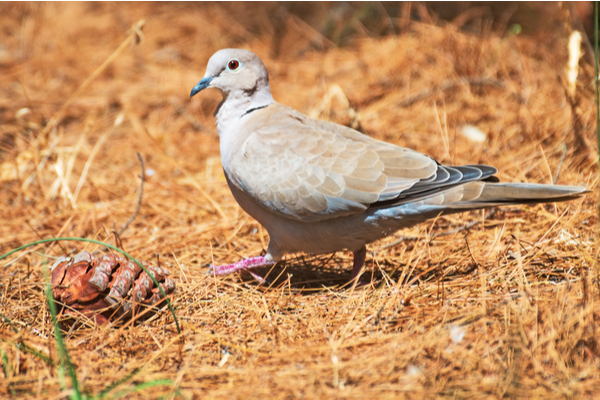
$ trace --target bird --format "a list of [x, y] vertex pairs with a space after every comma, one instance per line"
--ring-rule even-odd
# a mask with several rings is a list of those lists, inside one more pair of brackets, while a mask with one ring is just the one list
[[243, 49], [220, 49], [209, 58], [205, 75], [191, 90], [190, 98], [206, 89], [216, 89], [223, 97], [214, 113], [220, 144], [221, 161], [226, 181], [234, 198], [243, 210], [256, 220], [267, 230], [270, 240], [265, 255], [246, 258], [231, 264], [210, 267], [213, 275], [225, 275], [236, 271], [249, 270], [258, 267], [272, 266], [288, 254], [299, 253], [314, 255], [348, 251], [353, 253], [352, 279], [358, 280], [366, 258], [366, 245], [396, 232], [442, 215], [505, 205], [567, 201], [580, 197], [587, 192], [586, 187], [524, 183], [500, 183], [494, 167], [483, 165], [447, 166], [420, 152], [375, 139], [348, 127], [324, 120], [313, 119], [292, 108], [274, 101], [271, 91], [267, 69], [259, 57], [251, 51]]

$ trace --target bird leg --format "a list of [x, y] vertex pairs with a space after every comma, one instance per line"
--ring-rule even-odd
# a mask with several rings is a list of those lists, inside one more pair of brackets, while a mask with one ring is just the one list
[[353, 280], [358, 277], [359, 273], [360, 273], [365, 261], [366, 257], [366, 248], [364, 245], [362, 248], [358, 250], [353, 252], [353, 266], [352, 275], [351, 279]]
[[[275, 261], [262, 256], [260, 256], [244, 259], [232, 264], [217, 266], [211, 266], [209, 271], [211, 275], [217, 276], [218, 275], [225, 275], [241, 270], [246, 270], [251, 269], [257, 267], [270, 266], [275, 264]], [[250, 273], [254, 276], [256, 274]]]
[[[218, 266], [211, 266], [209, 270], [209, 274], [216, 276], [221, 275], [225, 275], [242, 270], [249, 270], [258, 267], [270, 266], [275, 264], [275, 261], [262, 256], [259, 256], [241, 260], [235, 263]], [[353, 280], [357, 278], [363, 267], [366, 257], [366, 247], [364, 246], [360, 249], [353, 252], [353, 267], [351, 279]], [[247, 271], [259, 281], [261, 281], [260, 277], [251, 271]]]

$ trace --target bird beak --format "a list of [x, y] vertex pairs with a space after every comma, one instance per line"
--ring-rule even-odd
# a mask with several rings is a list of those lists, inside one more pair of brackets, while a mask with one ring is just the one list
[[209, 76], [202, 79], [199, 83], [195, 85], [190, 94], [190, 98], [194, 96], [196, 94], [204, 89], [208, 88], [213, 78]]

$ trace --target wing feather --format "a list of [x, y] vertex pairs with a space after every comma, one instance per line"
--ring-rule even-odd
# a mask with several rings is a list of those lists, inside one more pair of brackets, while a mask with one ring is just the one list
[[429, 204], [441, 204], [479, 197], [482, 185], [468, 183], [489, 177], [496, 172], [494, 168], [485, 166], [466, 166], [454, 167], [442, 166], [430, 157], [412, 150], [376, 140], [346, 127], [323, 121], [313, 120], [292, 109], [275, 103], [266, 108], [251, 113], [251, 132], [247, 132], [247, 138], [232, 164], [226, 171], [232, 182], [242, 188], [263, 206], [286, 217], [303, 221], [316, 221], [364, 212], [368, 207], [388, 207], [413, 201], [426, 199]]

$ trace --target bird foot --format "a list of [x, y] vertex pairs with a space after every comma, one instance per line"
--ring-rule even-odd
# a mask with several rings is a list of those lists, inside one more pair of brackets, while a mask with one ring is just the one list
[[[218, 266], [211, 266], [209, 269], [209, 274], [214, 276], [225, 275], [238, 271], [243, 270], [248, 270], [253, 268], [266, 266], [270, 266], [275, 264], [275, 262], [262, 256], [240, 260], [236, 263]], [[249, 271], [255, 278], [260, 281], [259, 276], [256, 274]]]

